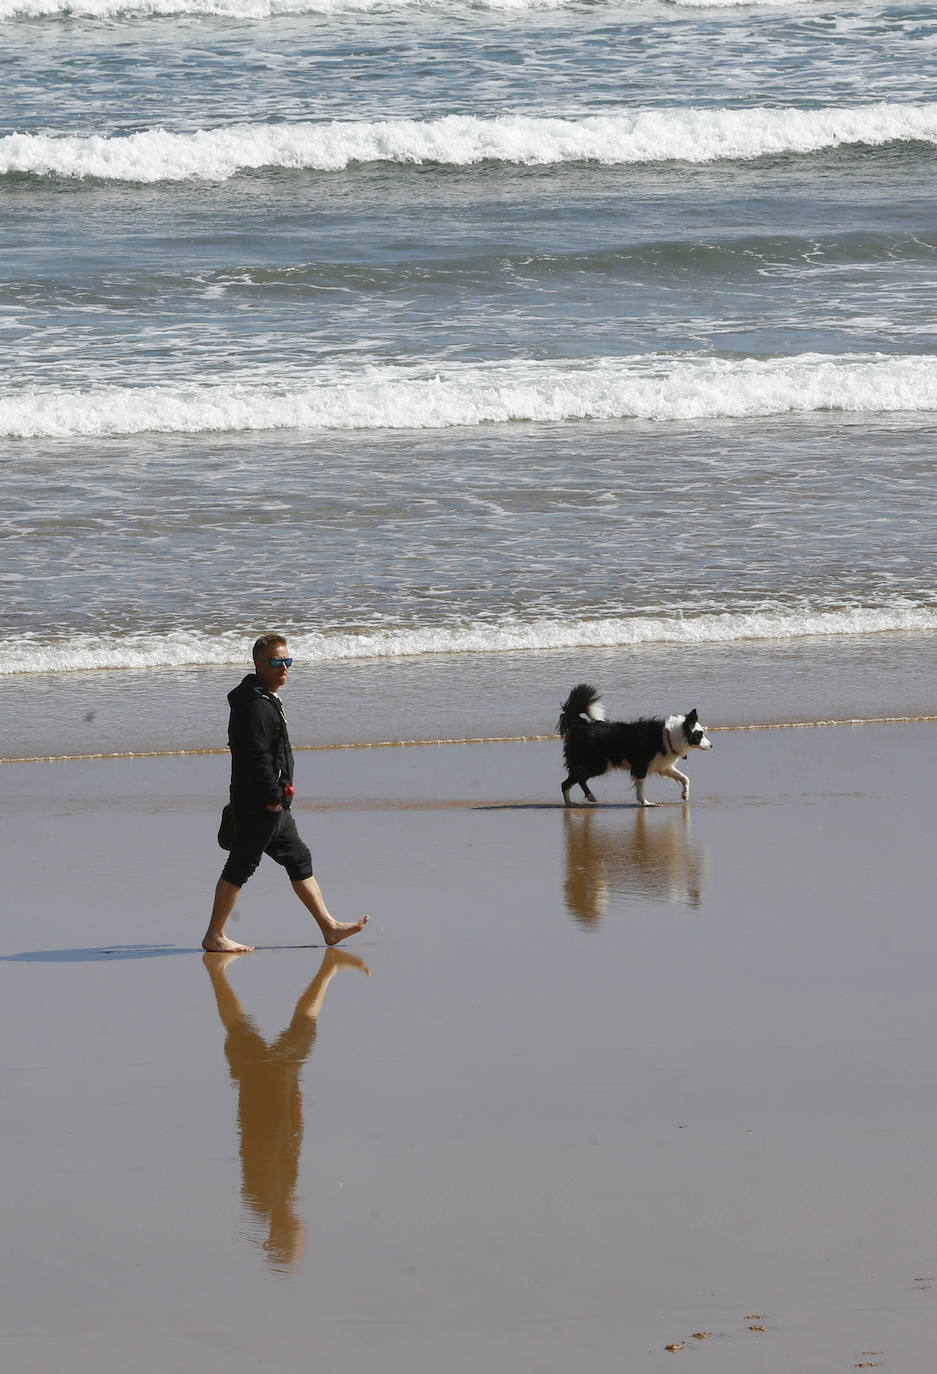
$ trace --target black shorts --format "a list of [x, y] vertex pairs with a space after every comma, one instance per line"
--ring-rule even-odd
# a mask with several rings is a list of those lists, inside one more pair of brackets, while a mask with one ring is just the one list
[[259, 811], [235, 808], [233, 843], [221, 877], [240, 888], [256, 870], [265, 853], [285, 868], [291, 881], [300, 881], [311, 876], [313, 869], [310, 851], [300, 837], [290, 811], [271, 812], [265, 808]]

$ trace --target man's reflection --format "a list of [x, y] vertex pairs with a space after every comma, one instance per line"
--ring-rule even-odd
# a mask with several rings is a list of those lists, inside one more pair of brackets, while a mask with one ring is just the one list
[[246, 1205], [267, 1231], [264, 1247], [268, 1261], [276, 1268], [288, 1267], [301, 1257], [304, 1243], [303, 1224], [295, 1209], [295, 1190], [298, 1176], [303, 1129], [300, 1072], [316, 1040], [317, 1020], [329, 982], [341, 967], [370, 971], [361, 959], [341, 949], [327, 949], [317, 974], [299, 1000], [288, 1028], [269, 1046], [244, 1011], [226, 976], [228, 962], [241, 956], [237, 953], [209, 953], [202, 958], [211, 980], [221, 1020], [227, 1034], [225, 1049], [231, 1075], [239, 1091], [238, 1117], [242, 1174], [242, 1195]]
[[612, 892], [627, 898], [636, 896], [696, 907], [701, 903], [705, 877], [705, 859], [700, 847], [691, 840], [689, 808], [670, 808], [665, 816], [658, 808], [650, 818], [644, 809], [636, 809], [623, 824], [620, 812], [614, 817], [584, 807], [562, 811], [566, 846], [565, 900], [570, 913], [579, 924], [591, 925], [604, 915]]

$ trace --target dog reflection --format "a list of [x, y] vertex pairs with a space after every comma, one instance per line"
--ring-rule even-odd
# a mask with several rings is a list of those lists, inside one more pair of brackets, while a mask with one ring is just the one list
[[569, 912], [578, 923], [588, 926], [604, 916], [612, 893], [649, 898], [694, 907], [701, 903], [705, 878], [705, 859], [700, 847], [691, 840], [689, 812], [684, 808], [664, 814], [656, 808], [651, 815], [641, 809], [629, 814], [626, 823], [591, 810], [577, 808], [563, 812], [566, 853], [565, 899]]
[[318, 972], [299, 1000], [288, 1028], [269, 1046], [244, 1011], [226, 976], [227, 965], [240, 954], [210, 953], [202, 957], [213, 987], [221, 1020], [227, 1035], [225, 1050], [231, 1076], [239, 1095], [238, 1115], [243, 1201], [267, 1233], [263, 1251], [273, 1268], [287, 1269], [301, 1258], [304, 1244], [303, 1222], [296, 1211], [295, 1198], [303, 1131], [300, 1073], [316, 1039], [318, 1017], [329, 982], [340, 968], [356, 968], [369, 972], [362, 960], [341, 949], [327, 949]]

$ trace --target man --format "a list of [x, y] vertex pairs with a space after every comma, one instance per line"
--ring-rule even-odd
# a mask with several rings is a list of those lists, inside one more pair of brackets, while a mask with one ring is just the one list
[[234, 821], [232, 847], [216, 888], [210, 922], [201, 946], [208, 952], [251, 952], [255, 947], [236, 942], [225, 935], [225, 926], [245, 882], [255, 870], [265, 852], [285, 868], [297, 895], [316, 920], [327, 946], [333, 946], [362, 929], [370, 917], [351, 923], [339, 923], [330, 915], [313, 872], [310, 852], [299, 835], [291, 814], [293, 759], [284, 711], [278, 693], [286, 683], [291, 662], [283, 635], [265, 633], [253, 646], [254, 670], [227, 696], [230, 705], [229, 740], [232, 762], [230, 797]]

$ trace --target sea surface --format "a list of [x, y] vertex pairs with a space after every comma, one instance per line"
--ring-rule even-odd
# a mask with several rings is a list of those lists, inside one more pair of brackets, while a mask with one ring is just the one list
[[224, 747], [224, 693], [246, 668], [251, 640], [268, 627], [289, 635], [300, 744], [548, 733], [572, 682], [596, 679], [613, 714], [692, 706], [719, 725], [926, 715], [934, 712], [937, 367], [937, 4], [571, 0], [0, 0], [0, 625], [0, 757]]

